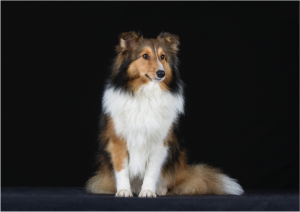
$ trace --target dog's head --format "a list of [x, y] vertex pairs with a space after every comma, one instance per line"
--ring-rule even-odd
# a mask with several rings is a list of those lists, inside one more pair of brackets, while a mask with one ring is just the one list
[[116, 47], [118, 55], [115, 62], [112, 74], [112, 82], [114, 86], [134, 93], [144, 84], [146, 84], [150, 82], [159, 83], [162, 89], [176, 92], [176, 88], [181, 85], [175, 85], [179, 83], [179, 74], [177, 69], [178, 61], [177, 55], [179, 43], [179, 37], [168, 33], [162, 33], [155, 39], [150, 39], [144, 38], [141, 34], [131, 31], [119, 35], [119, 43]]

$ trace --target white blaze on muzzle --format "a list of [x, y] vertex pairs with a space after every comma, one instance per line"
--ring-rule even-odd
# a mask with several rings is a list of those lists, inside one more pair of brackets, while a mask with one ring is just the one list
[[[155, 72], [160, 71], [165, 71], [163, 66], [161, 62], [159, 61], [157, 51], [155, 47], [155, 54], [157, 58], [157, 60], [159, 67], [157, 71]], [[159, 82], [164, 80], [165, 78], [165, 76], [162, 78], [157, 77], [157, 74], [154, 80], [153, 78], [154, 83], [155, 82]]]

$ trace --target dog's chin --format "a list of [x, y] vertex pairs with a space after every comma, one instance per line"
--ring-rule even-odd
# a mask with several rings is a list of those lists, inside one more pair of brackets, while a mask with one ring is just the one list
[[151, 80], [154, 82], [160, 82], [164, 80], [164, 78], [155, 78]]
[[149, 79], [153, 82], [160, 82], [164, 80], [165, 78], [166, 77], [160, 78], [155, 77], [157, 78], [150, 78], [146, 73], [146, 77]]

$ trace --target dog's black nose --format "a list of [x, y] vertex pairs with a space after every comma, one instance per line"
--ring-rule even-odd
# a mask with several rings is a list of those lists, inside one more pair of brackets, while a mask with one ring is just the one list
[[165, 71], [161, 70], [160, 70], [156, 72], [157, 77], [162, 78], [165, 76]]

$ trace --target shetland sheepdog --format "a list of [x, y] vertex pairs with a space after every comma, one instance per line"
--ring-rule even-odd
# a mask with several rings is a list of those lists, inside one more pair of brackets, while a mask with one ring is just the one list
[[179, 37], [169, 33], [162, 33], [155, 39], [146, 39], [139, 33], [133, 31], [119, 34], [119, 43], [116, 47], [117, 55], [112, 66], [111, 75], [106, 85], [102, 100], [102, 109], [99, 140], [100, 147], [97, 159], [99, 167], [94, 176], [90, 178], [86, 184], [87, 191], [92, 193], [107, 194], [114, 194], [118, 197], [132, 197], [134, 193], [140, 197], [156, 197], [156, 195], [207, 195], [211, 194], [220, 195], [228, 194], [239, 195], [243, 193], [242, 187], [233, 179], [224, 174], [220, 170], [204, 164], [192, 165], [187, 164], [186, 156], [187, 152], [181, 144], [181, 140], [178, 131], [178, 117], [184, 113], [183, 81], [181, 81], [178, 66], [179, 61], [177, 56], [179, 43]]

